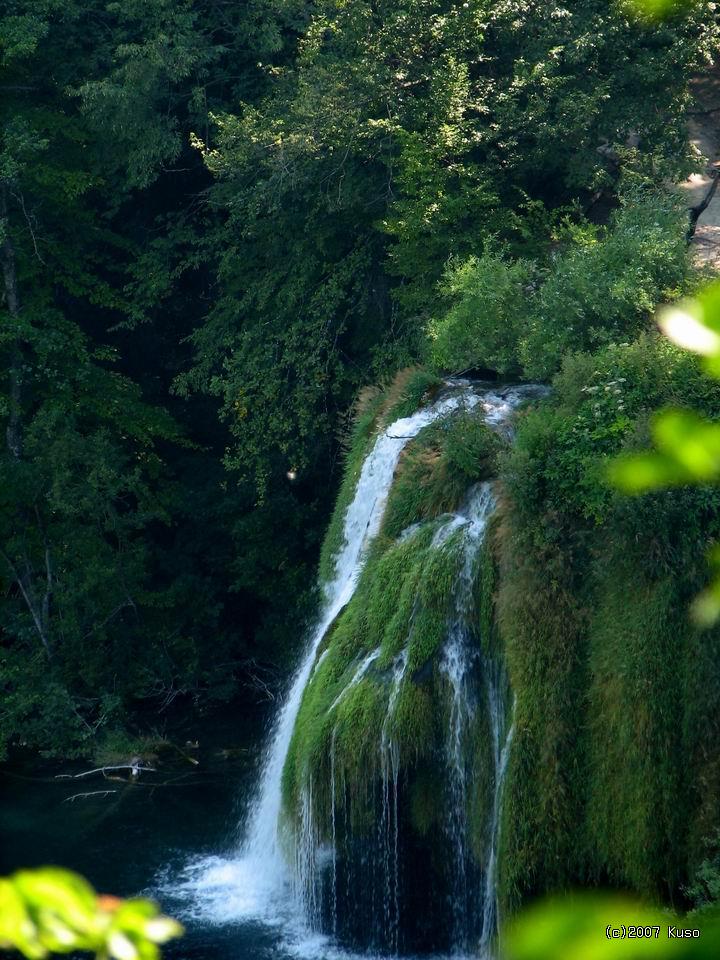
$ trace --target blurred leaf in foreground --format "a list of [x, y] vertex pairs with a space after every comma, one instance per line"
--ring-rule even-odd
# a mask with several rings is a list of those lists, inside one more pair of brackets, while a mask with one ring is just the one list
[[609, 467], [610, 479], [618, 487], [628, 493], [636, 494], [670, 486], [717, 481], [720, 476], [720, 424], [708, 421], [692, 411], [682, 410], [668, 410], [656, 415], [652, 427], [652, 434], [657, 450], [652, 452], [619, 456]]
[[[715, 960], [720, 954], [720, 923], [717, 919], [699, 920], [681, 920], [673, 916], [620, 897], [578, 894], [560, 899], [552, 899], [526, 909], [509, 926], [503, 939], [501, 954], [502, 960], [644, 960], [651, 957], [660, 960]], [[678, 931], [699, 930], [698, 936], [678, 936]]]
[[98, 896], [83, 878], [69, 871], [48, 867], [34, 870], [24, 870], [6, 878], [0, 878], [0, 948], [14, 948], [31, 960], [39, 960], [52, 953], [68, 953], [80, 950], [94, 953], [99, 957], [120, 960], [157, 960], [159, 953], [158, 945], [182, 934], [182, 927], [175, 921], [160, 914], [157, 906], [149, 900], [140, 899], [124, 900], [107, 896]]
[[686, 299], [661, 311], [658, 316], [658, 324], [667, 337], [680, 346], [703, 356], [707, 370], [713, 377], [720, 377], [720, 281], [716, 281], [704, 288], [693, 299]]
[[626, 0], [626, 8], [634, 15], [644, 19], [662, 20], [681, 15], [694, 7], [698, 7], [698, 0]]

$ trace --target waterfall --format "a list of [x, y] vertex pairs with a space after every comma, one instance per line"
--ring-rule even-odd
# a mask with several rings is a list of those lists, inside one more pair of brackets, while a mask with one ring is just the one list
[[247, 819], [249, 830], [242, 849], [243, 856], [253, 863], [257, 881], [269, 890], [282, 889], [288, 882], [288, 870], [283, 854], [280, 828], [282, 772], [303, 694], [312, 671], [317, 651], [330, 626], [353, 595], [369, 544], [379, 531], [385, 504], [400, 455], [406, 444], [428, 425], [462, 406], [474, 407], [481, 399], [467, 387], [462, 387], [452, 394], [406, 418], [395, 421], [378, 436], [363, 465], [354, 496], [345, 516], [343, 532], [344, 543], [335, 560], [334, 578], [325, 587], [324, 608], [277, 718], [264, 759], [260, 787]]
[[[297, 785], [296, 809], [283, 811], [282, 778], [304, 694], [327, 667], [333, 638], [317, 656], [329, 631], [355, 593], [373, 540], [378, 535], [402, 450], [424, 428], [458, 410], [475, 408], [492, 429], [510, 438], [512, 412], [525, 399], [544, 391], [534, 386], [484, 389], [466, 381], [453, 381], [437, 401], [381, 430], [364, 460], [353, 497], [343, 517], [343, 544], [335, 557], [333, 577], [325, 586], [321, 612], [274, 722], [263, 757], [257, 791], [245, 818], [245, 837], [236, 856], [198, 861], [188, 869], [182, 891], [193, 900], [193, 912], [222, 923], [250, 917], [315, 936], [324, 932], [357, 946], [394, 954], [422, 941], [406, 939], [408, 921], [425, 921], [413, 898], [418, 884], [426, 883], [423, 901], [447, 929], [439, 942], [457, 951], [479, 950], [481, 958], [490, 958], [498, 921], [496, 886], [503, 784], [514, 733], [504, 667], [485, 639], [477, 636], [473, 598], [481, 546], [496, 503], [490, 481], [473, 486], [456, 512], [409, 525], [394, 542], [398, 550], [413, 550], [413, 542], [422, 543], [422, 556], [440, 560], [439, 570], [453, 571], [449, 611], [433, 674], [445, 690], [436, 712], [440, 728], [434, 777], [442, 796], [432, 803], [443, 819], [431, 839], [443, 852], [445, 901], [427, 877], [417, 838], [408, 840], [407, 764], [411, 766], [394, 721], [404, 695], [425, 682], [408, 660], [420, 614], [417, 594], [405, 625], [405, 647], [384, 658], [377, 641], [350, 655], [321, 715], [330, 727], [325, 749], [326, 771]], [[338, 759], [337, 717], [363, 684], [383, 690], [382, 717], [375, 733], [375, 761], [368, 768], [365, 800], [374, 811], [372, 828], [356, 829], [348, 800], [344, 769]], [[471, 823], [470, 798], [477, 785], [473, 750], [478, 737], [486, 744], [482, 829]], [[328, 813], [317, 823], [316, 804]]]

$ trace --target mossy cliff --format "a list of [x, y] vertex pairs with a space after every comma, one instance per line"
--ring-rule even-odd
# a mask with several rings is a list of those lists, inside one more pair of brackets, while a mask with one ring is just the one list
[[[720, 629], [699, 631], [688, 618], [688, 603], [704, 582], [706, 545], [720, 533], [720, 497], [715, 490], [677, 490], [632, 501], [614, 492], [604, 478], [608, 456], [646, 444], [649, 411], [678, 398], [719, 416], [720, 391], [700, 374], [693, 360], [652, 335], [631, 343], [613, 344], [594, 354], [568, 357], [550, 395], [517, 412], [515, 441], [506, 445], [474, 409], [462, 409], [424, 429], [403, 451], [377, 535], [354, 594], [325, 637], [303, 699], [283, 775], [284, 820], [294, 846], [301, 886], [320, 925], [350, 942], [403, 949], [434, 948], [475, 942], [482, 931], [482, 892], [492, 838], [499, 840], [496, 878], [501, 916], [542, 892], [594, 885], [628, 888], [657, 901], [681, 903], [720, 819]], [[346, 508], [377, 430], [439, 386], [418, 370], [397, 386], [391, 402], [381, 393], [366, 398], [348, 451], [346, 479], [325, 547], [322, 572], [329, 578]], [[498, 505], [485, 536], [470, 544], [461, 517], [472, 494], [493, 478]], [[470, 666], [462, 691], [464, 715], [458, 722], [458, 695], [446, 654], [454, 632], [461, 628]], [[499, 748], [513, 730], [503, 789], [498, 793]], [[500, 720], [494, 729], [491, 701], [500, 703]], [[459, 585], [468, 592], [459, 615]]]
[[696, 630], [687, 609], [707, 576], [706, 549], [720, 531], [720, 497], [714, 489], [683, 489], [631, 500], [614, 493], [603, 478], [607, 455], [646, 443], [648, 412], [663, 403], [682, 402], [697, 405], [716, 417], [720, 411], [720, 392], [702, 376], [693, 360], [650, 334], [633, 344], [614, 345], [595, 355], [577, 355], [567, 360], [551, 397], [519, 422], [515, 445], [502, 464], [503, 507], [495, 543], [499, 583], [497, 607], [502, 643], [516, 704], [516, 728], [504, 793], [499, 879], [501, 903], [506, 910], [543, 891], [596, 884], [634, 890], [653, 900], [682, 904], [684, 887], [692, 879], [720, 817], [720, 629]]

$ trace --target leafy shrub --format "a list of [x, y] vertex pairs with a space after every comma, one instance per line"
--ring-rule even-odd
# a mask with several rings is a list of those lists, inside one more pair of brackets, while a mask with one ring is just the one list
[[609, 489], [605, 476], [606, 458], [628, 446], [643, 444], [647, 433], [647, 416], [659, 402], [697, 403], [707, 411], [720, 411], [720, 386], [704, 378], [696, 360], [657, 335], [644, 334], [632, 343], [612, 344], [594, 353], [568, 354], [555, 380], [552, 396], [520, 419], [515, 447], [505, 460], [505, 477], [524, 516], [538, 520], [550, 510], [557, 516], [581, 517], [601, 524], [618, 498]]
[[685, 894], [694, 904], [693, 913], [717, 911], [720, 906], [720, 830], [717, 830], [712, 838], [707, 839], [705, 845], [708, 851], [708, 856], [699, 864], [690, 884], [685, 889]]
[[564, 354], [568, 351], [602, 346], [619, 339], [635, 336], [655, 306], [661, 301], [678, 295], [688, 277], [689, 265], [686, 240], [686, 214], [675, 198], [655, 191], [627, 194], [609, 229], [592, 241], [574, 246], [555, 259], [528, 312], [528, 327], [519, 352], [525, 375], [531, 378], [547, 378], [559, 368]]
[[429, 330], [431, 360], [438, 367], [456, 371], [487, 367], [503, 374], [518, 372], [518, 345], [525, 317], [523, 302], [525, 289], [532, 275], [532, 266], [524, 261], [512, 262], [497, 254], [486, 252], [478, 257], [471, 257], [464, 262], [452, 264], [448, 269], [442, 289], [445, 297], [452, 303], [446, 313], [431, 324]]
[[511, 262], [500, 255], [485, 253], [449, 268], [443, 291], [452, 304], [428, 329], [430, 358], [436, 366], [454, 371], [485, 367], [506, 375], [521, 375], [529, 379], [547, 379], [560, 369], [564, 357], [571, 351], [595, 349], [623, 339], [635, 338], [657, 303], [678, 296], [689, 280], [689, 263], [685, 236], [687, 216], [674, 197], [657, 191], [626, 192], [619, 210], [607, 229], [574, 229], [568, 243], [542, 270], [525, 261]]

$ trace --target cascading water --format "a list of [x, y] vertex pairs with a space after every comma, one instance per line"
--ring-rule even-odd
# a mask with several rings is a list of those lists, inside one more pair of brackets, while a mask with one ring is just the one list
[[394, 665], [388, 704], [381, 731], [380, 746], [382, 813], [379, 822], [379, 845], [383, 853], [383, 864], [385, 879], [385, 892], [383, 908], [384, 921], [391, 949], [397, 953], [400, 917], [399, 898], [399, 831], [398, 808], [399, 746], [389, 729], [399, 692], [407, 667], [407, 655], [404, 651], [399, 654]]
[[[455, 608], [443, 654], [441, 669], [448, 679], [452, 693], [450, 703], [447, 743], [448, 789], [448, 815], [445, 822], [445, 828], [454, 857], [455, 870], [451, 879], [451, 908], [453, 916], [453, 941], [457, 947], [469, 949], [473, 926], [470, 917], [477, 912], [478, 892], [471, 884], [468, 867], [470, 861], [467, 812], [468, 778], [473, 775], [467, 758], [470, 724], [476, 708], [468, 676], [480, 652], [473, 647], [469, 622], [472, 606], [472, 593], [474, 581], [474, 564], [490, 517], [496, 507], [491, 484], [486, 482], [471, 492], [466, 508], [451, 518], [438, 532], [446, 537], [457, 528], [463, 531], [462, 560], [455, 588]], [[484, 657], [483, 671], [489, 679], [494, 666]], [[488, 687], [497, 701], [496, 684], [488, 679]], [[498, 771], [497, 764], [494, 772], [497, 783]]]
[[335, 560], [335, 577], [325, 588], [324, 610], [279, 714], [265, 759], [258, 796], [248, 815], [249, 832], [242, 853], [255, 864], [259, 876], [268, 890], [280, 888], [288, 881], [287, 865], [283, 856], [280, 824], [282, 772], [304, 690], [312, 670], [318, 648], [332, 623], [352, 596], [362, 568], [368, 546], [379, 530], [385, 505], [399, 457], [406, 444], [428, 425], [462, 406], [474, 407], [480, 399], [466, 388], [392, 424], [378, 437], [362, 468], [354, 497], [346, 513], [343, 532], [344, 544]]
[[[401, 746], [393, 725], [400, 698], [421, 681], [407, 666], [414, 630], [413, 613], [409, 620], [407, 647], [384, 668], [379, 647], [365, 652], [348, 669], [347, 677], [325, 711], [332, 719], [370, 678], [386, 677], [387, 698], [377, 744], [377, 794], [369, 784], [367, 793], [377, 812], [373, 840], [355, 833], [349, 809], [348, 788], [337, 762], [336, 725], [326, 746], [329, 819], [325, 827], [316, 821], [316, 806], [323, 787], [309, 776], [298, 793], [294, 827], [290, 830], [283, 812], [283, 773], [305, 691], [325, 667], [328, 650], [318, 651], [357, 588], [370, 545], [379, 533], [387, 499], [402, 451], [423, 429], [461, 409], [477, 409], [490, 427], [507, 435], [513, 409], [536, 389], [528, 387], [482, 390], [467, 382], [453, 382], [437, 402], [391, 424], [377, 438], [363, 464], [354, 496], [344, 516], [343, 545], [335, 558], [334, 577], [325, 587], [324, 608], [275, 722], [264, 758], [258, 791], [246, 817], [245, 839], [236, 858], [207, 862], [188, 877], [187, 892], [203, 898], [204, 912], [220, 922], [248, 917], [275, 922], [299, 913], [308, 929], [340, 936], [359, 894], [369, 901], [365, 912], [359, 909], [351, 941], [392, 954], [404, 949], [403, 930], [416, 877], [405, 867], [409, 851], [404, 833], [405, 787]], [[436, 521], [428, 550], [439, 557], [443, 550], [460, 557], [452, 608], [438, 665], [449, 692], [444, 746], [445, 784], [443, 831], [450, 856], [447, 883], [450, 945], [457, 950], [480, 946], [487, 955], [498, 922], [495, 886], [502, 784], [512, 737], [512, 726], [507, 722], [506, 681], [501, 665], [486, 652], [481, 652], [470, 625], [476, 560], [494, 504], [490, 482], [471, 489], [461, 509]], [[490, 732], [491, 794], [489, 820], [481, 841], [472, 836], [468, 821], [468, 796], [473, 787], [472, 729], [479, 714]], [[398, 537], [397, 544], [410, 543], [423, 532], [423, 523], [414, 523]], [[485, 849], [478, 864], [478, 843]]]

